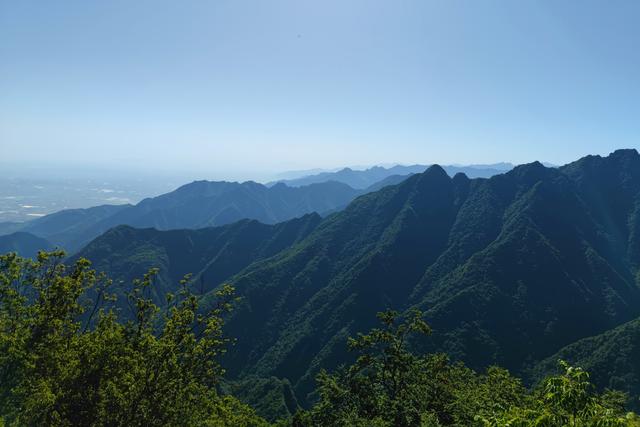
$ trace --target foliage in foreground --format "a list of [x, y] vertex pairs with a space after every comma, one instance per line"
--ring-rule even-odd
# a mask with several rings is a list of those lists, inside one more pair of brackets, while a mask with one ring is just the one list
[[626, 413], [624, 407], [627, 397], [622, 393], [610, 391], [600, 394], [596, 393], [589, 381], [589, 373], [560, 361], [562, 374], [548, 378], [533, 390], [527, 390], [518, 379], [510, 375], [506, 370], [496, 367], [489, 368], [485, 374], [478, 374], [459, 363], [451, 363], [444, 354], [416, 355], [407, 350], [407, 339], [411, 333], [430, 335], [430, 327], [423, 321], [421, 312], [414, 311], [401, 323], [397, 312], [389, 311], [379, 314], [383, 327], [349, 340], [350, 349], [360, 352], [357, 361], [333, 374], [322, 372], [318, 377], [319, 402], [310, 410], [298, 412], [293, 421], [293, 426], [438, 426], [443, 425], [496, 427], [501, 426], [613, 426], [640, 425], [635, 415]]
[[[119, 321], [117, 311], [101, 309], [101, 303], [110, 300], [109, 280], [90, 269], [89, 261], [80, 260], [69, 268], [62, 263], [63, 252], [40, 253], [35, 262], [12, 254], [0, 256], [0, 426], [45, 425], [119, 426], [164, 425], [207, 426], [263, 426], [269, 424], [236, 398], [217, 393], [224, 371], [217, 360], [231, 341], [223, 335], [224, 315], [232, 309], [235, 298], [231, 287], [220, 288], [214, 308], [204, 313], [196, 296], [189, 291], [189, 279], [183, 280], [176, 295], [168, 294], [166, 307], [157, 307], [149, 297], [154, 278], [154, 270], [135, 283], [127, 298], [133, 320]], [[356, 362], [333, 373], [323, 372], [318, 376], [317, 403], [308, 410], [299, 410], [290, 420], [281, 420], [278, 425], [307, 426], [571, 426], [575, 427], [640, 426], [636, 415], [625, 411], [626, 394], [613, 391], [595, 392], [587, 372], [561, 362], [562, 374], [548, 378], [530, 391], [506, 370], [493, 366], [480, 375], [460, 363], [451, 363], [444, 354], [417, 355], [408, 350], [407, 342], [413, 334], [428, 335], [432, 332], [417, 310], [403, 318], [393, 310], [378, 314], [383, 326], [349, 340], [349, 347], [359, 354]]]
[[231, 309], [234, 301], [233, 288], [225, 287], [218, 292], [218, 304], [207, 313], [200, 313], [198, 300], [189, 290], [185, 279], [176, 295], [168, 295], [166, 308], [160, 309], [148, 297], [154, 271], [135, 283], [127, 298], [135, 320], [119, 323], [116, 312], [100, 310], [100, 302], [109, 299], [109, 281], [91, 270], [88, 261], [80, 260], [69, 268], [62, 263], [63, 252], [39, 253], [37, 260], [23, 259], [11, 254], [0, 257], [0, 417], [6, 425], [119, 425], [123, 426], [180, 425], [258, 425], [264, 423], [249, 408], [233, 398], [219, 396], [215, 390], [223, 372], [216, 360], [230, 341], [222, 335], [223, 315]]

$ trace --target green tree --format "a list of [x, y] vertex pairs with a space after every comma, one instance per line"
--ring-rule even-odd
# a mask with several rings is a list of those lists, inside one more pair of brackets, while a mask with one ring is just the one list
[[383, 326], [349, 340], [349, 348], [360, 353], [354, 363], [331, 374], [323, 371], [317, 376], [319, 401], [309, 411], [299, 411], [290, 422], [294, 426], [431, 426], [446, 425], [459, 426], [516, 427], [541, 426], [602, 427], [637, 425], [637, 419], [634, 414], [625, 415], [624, 408], [626, 397], [623, 393], [608, 391], [602, 394], [596, 393], [585, 370], [561, 362], [562, 375], [547, 378], [537, 389], [529, 391], [520, 380], [501, 367], [490, 367], [484, 374], [479, 374], [459, 363], [451, 363], [444, 354], [417, 355], [409, 351], [406, 340], [413, 332], [427, 336], [432, 332], [419, 311], [413, 311], [403, 319], [394, 310], [378, 314]]
[[134, 319], [120, 324], [117, 311], [100, 309], [102, 302], [112, 298], [109, 293], [110, 281], [90, 268], [90, 263], [82, 258], [69, 268], [63, 262], [64, 252], [40, 253], [36, 261], [10, 254], [0, 257], [0, 417], [6, 425], [158, 426], [163, 425], [261, 425], [265, 424], [253, 411], [232, 397], [218, 395], [216, 388], [224, 372], [217, 360], [231, 341], [223, 335], [224, 315], [231, 310], [236, 299], [230, 286], [222, 287], [217, 294], [217, 304], [204, 313], [198, 299], [190, 290], [188, 277], [181, 282], [176, 295], [168, 294], [166, 307], [161, 309], [148, 298], [156, 271], [151, 271], [135, 283], [127, 298]]
[[349, 340], [348, 347], [359, 354], [355, 363], [332, 374], [323, 371], [317, 376], [319, 401], [310, 411], [297, 413], [293, 420], [293, 425], [352, 426], [389, 426], [440, 425], [440, 417], [450, 418], [448, 407], [455, 393], [441, 378], [446, 375], [455, 376], [453, 372], [465, 376], [467, 372], [451, 365], [444, 355], [418, 356], [407, 350], [407, 339], [412, 334], [430, 335], [431, 329], [422, 318], [422, 312], [413, 311], [403, 319], [394, 310], [377, 314], [383, 327], [373, 329], [367, 334], [361, 334]]
[[486, 426], [560, 426], [583, 427], [610, 427], [634, 425], [635, 414], [625, 414], [624, 405], [627, 399], [623, 392], [607, 391], [601, 394], [596, 393], [594, 387], [589, 380], [589, 374], [581, 368], [572, 366], [561, 360], [559, 364], [562, 370], [560, 375], [549, 377], [544, 380], [538, 388], [534, 390], [524, 406], [513, 405], [503, 411], [497, 411], [487, 417], [479, 416], [475, 418]]

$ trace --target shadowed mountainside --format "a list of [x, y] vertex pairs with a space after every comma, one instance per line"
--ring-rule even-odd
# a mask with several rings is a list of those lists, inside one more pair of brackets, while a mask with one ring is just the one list
[[124, 295], [134, 278], [139, 278], [151, 268], [160, 268], [150, 295], [156, 305], [164, 305], [166, 292], [174, 292], [177, 284], [187, 274], [193, 274], [195, 289], [199, 295], [212, 290], [213, 284], [219, 284], [252, 263], [276, 254], [308, 236], [321, 220], [318, 214], [309, 214], [300, 218], [273, 225], [266, 225], [254, 220], [243, 220], [229, 225], [192, 230], [178, 230], [160, 231], [151, 228], [137, 229], [127, 226], [115, 227], [94, 240], [70, 260], [83, 257], [94, 261], [96, 269], [108, 272], [117, 285], [115, 291], [119, 295], [120, 307], [125, 308]]
[[415, 305], [425, 310], [435, 333], [429, 341], [413, 343], [418, 347], [443, 350], [477, 368], [496, 363], [518, 371], [581, 338], [603, 332], [640, 314], [640, 289], [638, 285], [640, 157], [635, 150], [623, 150], [604, 158], [593, 156], [555, 170], [536, 163], [521, 166], [508, 173], [488, 179], [471, 180], [460, 174], [451, 178], [437, 165], [397, 185], [358, 198], [345, 210], [324, 220], [306, 240], [270, 259], [249, 267], [232, 280], [245, 300], [229, 327], [235, 336], [242, 337], [229, 355], [232, 373], [287, 377], [300, 394], [310, 390], [319, 367], [333, 367], [348, 359], [343, 346], [345, 337], [370, 328], [374, 313], [390, 307], [403, 310]]
[[[401, 310], [418, 307], [424, 310], [435, 333], [428, 339], [410, 343], [420, 350], [442, 350], [478, 369], [495, 363], [520, 373], [580, 339], [607, 331], [640, 316], [639, 262], [640, 258], [640, 155], [634, 150], [620, 150], [604, 158], [592, 155], [560, 168], [548, 168], [536, 162], [488, 179], [470, 179], [460, 173], [452, 178], [437, 165], [398, 184], [359, 197], [346, 208], [305, 229], [310, 233], [259, 257], [217, 276], [204, 276], [209, 287], [224, 279], [235, 285], [243, 301], [228, 324], [229, 334], [239, 338], [224, 362], [232, 375], [287, 378], [302, 403], [313, 387], [314, 377], [320, 368], [332, 368], [351, 359], [345, 348], [345, 338], [374, 327], [375, 313], [390, 308]], [[143, 237], [138, 245], [122, 254], [117, 243], [107, 251], [88, 250], [82, 253], [109, 272], [129, 278], [153, 265], [167, 271], [172, 280], [187, 272], [202, 273], [202, 261], [216, 258], [209, 254], [212, 238], [188, 251], [177, 249], [185, 259], [165, 256], [166, 247], [185, 248], [175, 242], [158, 244], [153, 238]], [[253, 249], [261, 240], [247, 236]], [[118, 269], [122, 259], [127, 259], [127, 268]], [[136, 258], [140, 253], [148, 254], [141, 263]], [[242, 250], [224, 253], [238, 257]], [[226, 261], [209, 270], [223, 269]], [[161, 237], [172, 233], [153, 231]]]
[[603, 388], [615, 389], [627, 392], [632, 399], [632, 409], [640, 408], [640, 401], [632, 398], [640, 396], [640, 317], [601, 334], [578, 341], [565, 347], [536, 366], [532, 374], [533, 378], [539, 380], [556, 369], [558, 360], [563, 360], [581, 367], [589, 372], [594, 383]]

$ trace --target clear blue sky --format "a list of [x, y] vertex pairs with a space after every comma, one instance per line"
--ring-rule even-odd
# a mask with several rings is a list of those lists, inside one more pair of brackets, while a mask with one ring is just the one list
[[619, 147], [640, 147], [640, 1], [454, 1], [295, 0], [288, 1], [188, 0], [58, 1], [0, 0], [0, 161], [7, 163], [82, 164], [152, 169], [200, 170], [254, 174], [277, 170], [379, 163], [470, 163], [547, 161], [560, 164], [590, 153], [605, 154]]

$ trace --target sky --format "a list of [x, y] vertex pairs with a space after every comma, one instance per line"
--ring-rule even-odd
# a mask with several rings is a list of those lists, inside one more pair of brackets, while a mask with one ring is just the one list
[[562, 165], [587, 154], [606, 154], [618, 148], [640, 147], [640, 1], [594, 1], [388, 0], [257, 1], [227, 0], [20, 1], [0, 0], [0, 163], [14, 167], [43, 164], [61, 168], [106, 168], [152, 171], [202, 171], [213, 177], [253, 177], [284, 170], [395, 163], [450, 164], [544, 161]]

